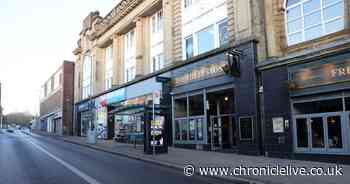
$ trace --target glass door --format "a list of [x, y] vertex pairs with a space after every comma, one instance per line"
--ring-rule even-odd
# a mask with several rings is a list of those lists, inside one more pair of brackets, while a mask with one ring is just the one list
[[211, 120], [211, 150], [217, 150], [222, 149], [222, 134], [221, 123], [221, 119], [216, 117], [212, 117], [210, 118]]
[[348, 113], [340, 112], [336, 112], [334, 113], [311, 114], [305, 115], [299, 115], [295, 117], [294, 124], [295, 129], [294, 133], [295, 139], [294, 139], [296, 151], [299, 152], [307, 152], [320, 153], [325, 152], [329, 153], [338, 152], [345, 152], [344, 137], [344, 132], [346, 128], [346, 122], [348, 122]]

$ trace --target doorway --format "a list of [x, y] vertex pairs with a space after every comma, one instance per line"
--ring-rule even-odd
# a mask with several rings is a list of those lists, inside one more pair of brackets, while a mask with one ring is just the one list
[[349, 124], [350, 114], [350, 98], [346, 96], [339, 96], [335, 95], [327, 98], [327, 96], [323, 97], [318, 97], [314, 99], [298, 100], [300, 101], [295, 100], [293, 104], [293, 128], [294, 146], [295, 152], [304, 153], [330, 153], [334, 154], [339, 153], [348, 153], [350, 152], [349, 148], [350, 138], [348, 133], [350, 128]]
[[208, 141], [211, 145], [211, 150], [228, 150], [233, 149], [237, 146], [236, 137], [237, 131], [236, 127], [234, 101], [234, 88], [227, 89], [208, 93], [207, 94], [207, 102], [208, 128], [208, 137], [209, 141]]
[[296, 128], [295, 134], [296, 140], [296, 151], [307, 152], [344, 152], [346, 148], [345, 143], [346, 141], [344, 133], [344, 128], [349, 120], [349, 112], [335, 112], [333, 113], [310, 114], [304, 115], [300, 115], [296, 116], [294, 120], [294, 124]]

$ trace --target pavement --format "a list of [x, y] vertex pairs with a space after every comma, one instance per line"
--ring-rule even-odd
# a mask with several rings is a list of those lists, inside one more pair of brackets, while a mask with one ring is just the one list
[[97, 144], [93, 145], [86, 143], [86, 138], [78, 137], [55, 137], [64, 141], [113, 154], [127, 157], [177, 169], [182, 172], [185, 166], [190, 165], [195, 167], [197, 176], [201, 175], [198, 168], [201, 167], [229, 167], [234, 168], [242, 166], [245, 167], [263, 167], [272, 166], [287, 167], [304, 168], [308, 171], [312, 168], [321, 168], [325, 170], [332, 167], [341, 167], [342, 176], [303, 176], [299, 175], [279, 176], [260, 176], [252, 175], [248, 176], [244, 175], [215, 176], [211, 175], [211, 177], [221, 179], [224, 181], [240, 182], [247, 183], [294, 184], [309, 184], [313, 183], [324, 184], [348, 184], [350, 180], [350, 165], [337, 165], [330, 163], [326, 163], [306, 161], [283, 159], [263, 157], [264, 156], [250, 156], [231, 153], [224, 153], [203, 151], [184, 149], [169, 147], [169, 154], [149, 155], [143, 154], [143, 146], [138, 145], [135, 149], [133, 145], [127, 144], [117, 143], [113, 141], [98, 140]]
[[211, 179], [200, 177], [187, 177], [180, 171], [166, 167], [120, 156], [78, 145], [65, 142], [58, 138], [39, 135], [27, 132], [17, 131], [10, 133], [4, 131], [0, 135], [0, 184], [117, 184], [137, 184], [141, 183], [164, 184], [183, 184], [212, 184], [221, 183], [221, 180]]

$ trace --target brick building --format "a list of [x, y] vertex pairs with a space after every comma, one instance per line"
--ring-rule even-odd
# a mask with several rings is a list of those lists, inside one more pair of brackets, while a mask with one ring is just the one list
[[73, 135], [73, 107], [74, 99], [73, 101], [74, 89], [74, 62], [64, 61], [62, 65], [45, 83], [42, 87], [41, 95], [40, 100], [40, 130], [55, 134], [62, 135]]

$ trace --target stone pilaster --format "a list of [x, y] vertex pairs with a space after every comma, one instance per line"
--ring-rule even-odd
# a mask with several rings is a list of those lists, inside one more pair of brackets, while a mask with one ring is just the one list
[[136, 77], [144, 75], [144, 64], [143, 59], [144, 61], [144, 36], [143, 32], [144, 30], [144, 26], [143, 17], [142, 19], [141, 17], [136, 20], [135, 37], [136, 35]]
[[174, 60], [173, 49], [173, 32], [172, 34], [173, 26], [173, 5], [175, 1], [173, 0], [163, 0], [163, 30], [164, 40], [163, 39], [164, 46], [164, 62], [165, 66], [167, 66], [171, 64]]
[[173, 51], [173, 60], [176, 61], [182, 60], [182, 12], [182, 0], [173, 0], [172, 3], [173, 9], [172, 7], [173, 22], [172, 29], [173, 39], [172, 43], [173, 43], [172, 47]]

